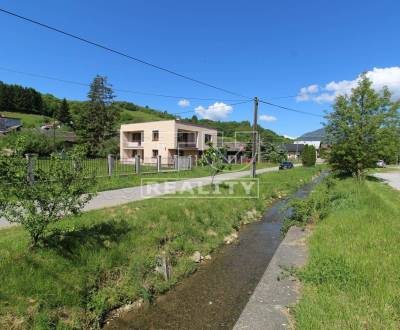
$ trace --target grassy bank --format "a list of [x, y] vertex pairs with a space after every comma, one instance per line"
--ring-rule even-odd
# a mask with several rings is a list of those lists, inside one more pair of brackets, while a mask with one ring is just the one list
[[[323, 207], [314, 207], [314, 211], [321, 209], [325, 215], [319, 218], [324, 218], [316, 223], [312, 236], [309, 242], [310, 254], [308, 265], [298, 273], [304, 284], [301, 300], [294, 310], [296, 329], [400, 329], [400, 253], [400, 193], [381, 183], [372, 180], [359, 185], [352, 179], [345, 179], [331, 185], [329, 189], [321, 187], [326, 197], [313, 199], [329, 201], [320, 203]], [[318, 211], [313, 215], [319, 215]]]
[[[72, 218], [54, 227], [54, 232], [48, 234], [45, 248], [28, 251], [29, 242], [26, 233], [19, 227], [2, 230], [0, 238], [0, 328], [43, 329], [53, 328], [66, 329], [79, 329], [100, 324], [108, 311], [138, 298], [151, 299], [154, 295], [162, 293], [196, 269], [196, 264], [189, 257], [197, 250], [203, 255], [210, 253], [223, 244], [224, 238], [245, 223], [256, 219], [254, 209], [260, 215], [278, 195], [289, 193], [311, 179], [319, 169], [313, 168], [297, 168], [292, 170], [265, 174], [260, 176], [260, 199], [188, 199], [154, 199], [131, 203], [121, 207], [89, 212], [78, 218]], [[168, 281], [155, 271], [157, 256], [168, 255], [172, 269], [172, 275]], [[242, 191], [236, 186], [234, 196], [238, 196]]]

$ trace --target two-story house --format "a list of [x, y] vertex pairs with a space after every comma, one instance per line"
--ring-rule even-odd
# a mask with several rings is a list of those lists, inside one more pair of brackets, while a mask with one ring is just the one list
[[170, 163], [175, 155], [184, 156], [191, 156], [195, 158], [201, 156], [202, 152], [208, 148], [209, 143], [217, 145], [217, 130], [194, 124], [178, 120], [167, 120], [163, 121], [158, 121], [139, 123], [121, 125], [120, 134], [120, 156], [122, 161], [133, 161], [136, 155], [139, 155], [143, 163], [154, 163], [159, 155], [163, 163]]

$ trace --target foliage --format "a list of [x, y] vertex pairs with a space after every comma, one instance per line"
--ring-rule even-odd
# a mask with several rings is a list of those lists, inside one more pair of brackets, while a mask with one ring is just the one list
[[334, 105], [334, 112], [327, 115], [328, 122], [326, 129], [332, 144], [329, 161], [334, 169], [342, 172], [351, 174], [359, 179], [363, 177], [367, 169], [374, 167], [377, 161], [385, 150], [394, 150], [399, 148], [399, 138], [398, 134], [399, 120], [399, 112], [398, 114], [399, 103], [393, 103], [391, 100], [391, 94], [387, 88], [384, 88], [381, 94], [375, 91], [372, 87], [372, 83], [364, 74], [359, 81], [357, 87], [353, 89], [351, 96], [338, 96]]
[[92, 194], [86, 194], [94, 182], [79, 165], [80, 158], [71, 155], [76, 165], [71, 167], [71, 163], [64, 161], [61, 156], [53, 155], [49, 166], [35, 169], [33, 177], [27, 173], [28, 161], [20, 156], [22, 150], [18, 149], [14, 156], [0, 156], [0, 187], [1, 193], [0, 197], [1, 215], [11, 223], [21, 224], [30, 235], [31, 243], [33, 247], [42, 241], [50, 224], [57, 222], [69, 215], [78, 215], [83, 207], [91, 198]]
[[54, 147], [54, 143], [53, 138], [42, 133], [39, 130], [32, 129], [28, 130], [24, 130], [20, 132], [15, 132], [10, 134], [3, 138], [3, 146], [15, 152], [17, 145], [22, 155], [29, 154], [35, 154], [39, 156], [49, 156], [55, 149], [58, 150], [63, 148], [64, 142], [57, 138], [55, 146]]
[[103, 147], [105, 142], [116, 134], [116, 127], [119, 116], [119, 110], [113, 106], [113, 101], [114, 97], [112, 89], [109, 85], [106, 77], [96, 76], [92, 83], [88, 94], [89, 102], [86, 102], [79, 110], [74, 112], [73, 117], [75, 130], [80, 142], [86, 144], [88, 148], [88, 152], [90, 156], [97, 156]]
[[296, 226], [303, 227], [310, 223], [315, 223], [325, 218], [329, 213], [332, 207], [334, 207], [338, 202], [346, 197], [345, 195], [332, 192], [334, 187], [336, 186], [338, 182], [337, 178], [330, 176], [324, 178], [322, 182], [317, 186], [309, 197], [305, 199], [300, 199], [296, 198], [291, 201], [288, 206], [290, 213], [285, 219], [281, 231], [285, 235], [291, 226]]
[[41, 94], [32, 88], [27, 88], [17, 85], [9, 85], [4, 83], [0, 81], [0, 111], [15, 112], [34, 114], [38, 114], [49, 115], [46, 113]]
[[312, 145], [304, 145], [303, 151], [301, 155], [302, 162], [303, 166], [309, 166], [307, 167], [314, 166], [315, 166], [316, 162], [316, 150], [314, 146]]
[[199, 161], [199, 165], [206, 166], [210, 169], [210, 171], [212, 178], [211, 184], [213, 184], [215, 176], [216, 175], [224, 170], [228, 165], [226, 162], [224, 155], [225, 155], [225, 149], [221, 148], [215, 148], [210, 142], [208, 149], [205, 150], [202, 155]]
[[[30, 330], [41, 320], [48, 320], [41, 328], [74, 329], [96, 328], [110, 310], [141, 298], [149, 299], [173, 286], [196, 269], [197, 265], [189, 257], [197, 250], [203, 255], [207, 255], [222, 245], [224, 237], [240, 226], [248, 211], [255, 209], [259, 212], [263, 212], [277, 189], [289, 193], [310, 180], [317, 170], [313, 168], [297, 168], [292, 171], [260, 174], [260, 199], [242, 199], [239, 204], [236, 199], [192, 199], [189, 192], [180, 199], [158, 199], [156, 208], [153, 200], [144, 200], [112, 208], [88, 212], [55, 224], [52, 229], [54, 233], [46, 238], [47, 248], [26, 252], [28, 241], [22, 229], [17, 227], [5, 229], [0, 237], [0, 277], [2, 281], [0, 288], [0, 329], [11, 329], [17, 320]], [[157, 257], [163, 251], [171, 257], [172, 277], [167, 281], [154, 272]]]
[[68, 103], [66, 99], [64, 98], [61, 103], [55, 114], [56, 119], [60, 122], [69, 126], [71, 126], [72, 122], [72, 118], [70, 112]]
[[282, 148], [281, 144], [273, 143], [267, 143], [269, 142], [261, 144], [261, 159], [265, 161], [269, 161], [275, 163], [280, 163], [286, 160], [287, 160], [287, 151], [283, 148]]

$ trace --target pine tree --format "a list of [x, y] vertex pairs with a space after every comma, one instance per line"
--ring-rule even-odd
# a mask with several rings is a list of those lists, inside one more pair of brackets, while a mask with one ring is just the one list
[[67, 125], [71, 125], [72, 121], [71, 114], [70, 115], [69, 105], [66, 99], [64, 98], [61, 103], [59, 108], [56, 112], [55, 116], [58, 121], [62, 123]]
[[119, 117], [119, 112], [118, 108], [113, 106], [114, 93], [111, 87], [108, 83], [106, 77], [97, 75], [92, 82], [88, 95], [89, 101], [81, 108], [75, 112], [74, 123], [76, 133], [81, 143], [87, 145], [89, 155], [94, 156], [98, 155], [103, 147], [105, 142], [110, 138], [116, 134], [116, 127]]

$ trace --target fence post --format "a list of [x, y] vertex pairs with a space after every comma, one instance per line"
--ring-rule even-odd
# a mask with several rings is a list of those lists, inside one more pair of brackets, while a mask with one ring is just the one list
[[34, 155], [32, 154], [26, 154], [25, 156], [28, 162], [27, 167], [27, 178], [29, 183], [34, 183], [34, 179], [35, 163]]
[[108, 166], [108, 175], [111, 177], [113, 173], [114, 165], [114, 158], [112, 154], [108, 154], [107, 158]]
[[136, 155], [135, 158], [135, 170], [136, 174], [140, 174], [140, 155]]
[[197, 167], [198, 165], [198, 156], [196, 153], [194, 161], [194, 166]]
[[192, 156], [191, 155], [187, 156], [189, 157], [189, 161], [187, 162], [189, 162], [188, 167], [189, 170], [192, 170]]
[[161, 155], [158, 155], [157, 158], [157, 172], [161, 172], [161, 162], [162, 158], [161, 160]]
[[243, 164], [243, 155], [241, 155], [240, 158], [240, 164]]
[[178, 171], [179, 171], [179, 155], [174, 155], [175, 170]]

